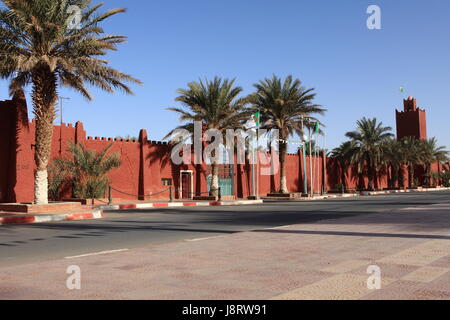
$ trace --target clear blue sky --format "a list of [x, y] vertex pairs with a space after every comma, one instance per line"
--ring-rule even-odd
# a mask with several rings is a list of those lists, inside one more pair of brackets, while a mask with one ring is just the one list
[[[449, 27], [450, 2], [446, 0], [413, 1], [409, 0], [326, 0], [230, 0], [224, 1], [202, 0], [126, 0], [105, 0], [107, 8], [127, 6], [129, 12], [115, 17], [103, 26], [108, 31], [129, 36], [129, 41], [109, 57], [114, 67], [131, 74], [145, 82], [142, 87], [135, 87], [136, 96], [126, 96], [120, 92], [112, 96], [93, 89], [95, 100], [89, 103], [71, 91], [62, 90], [61, 95], [71, 97], [71, 101], [65, 101], [64, 122], [72, 123], [81, 120], [90, 136], [138, 135], [139, 128], [146, 128], [152, 140], [160, 139], [178, 123], [177, 116], [164, 108], [175, 105], [176, 89], [185, 86], [190, 81], [217, 75], [232, 78], [249, 93], [253, 83], [274, 73], [281, 76], [292, 74], [302, 80], [305, 86], [317, 88], [317, 101], [329, 110], [323, 120], [327, 126], [328, 148], [336, 146], [345, 139], [344, 133], [354, 129], [356, 120], [362, 117], [376, 117], [395, 129], [395, 108], [402, 108], [402, 98], [409, 95], [416, 96], [420, 106], [427, 108], [429, 136], [436, 136], [441, 143], [450, 147], [450, 132], [449, 128], [450, 50]], [[366, 28], [366, 8], [373, 3], [382, 8], [382, 30], [371, 31]], [[0, 99], [7, 99], [7, 83], [1, 82]], [[400, 93], [400, 86], [406, 87], [405, 94]]]

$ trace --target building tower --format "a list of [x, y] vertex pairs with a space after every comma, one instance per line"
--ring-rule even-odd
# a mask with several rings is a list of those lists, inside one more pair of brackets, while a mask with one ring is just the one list
[[427, 139], [426, 111], [422, 109], [418, 108], [416, 99], [410, 96], [408, 99], [404, 100], [404, 111], [400, 111], [396, 110], [397, 139], [401, 139], [405, 137], [414, 137], [418, 139], [425, 140]]

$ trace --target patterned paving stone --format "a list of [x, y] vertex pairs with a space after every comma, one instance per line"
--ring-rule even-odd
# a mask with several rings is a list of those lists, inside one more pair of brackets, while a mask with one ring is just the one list
[[444, 268], [426, 266], [415, 271], [403, 277], [402, 280], [421, 282], [429, 283], [438, 278], [444, 275], [449, 272], [450, 272], [450, 269]]
[[326, 272], [335, 273], [337, 274], [344, 273], [357, 269], [362, 266], [366, 266], [367, 267], [371, 265], [370, 261], [362, 260], [347, 260], [326, 268], [321, 270], [321, 271]]
[[[373, 291], [367, 288], [367, 277], [363, 276], [348, 274], [339, 274], [320, 281], [272, 298], [274, 300], [357, 300]], [[394, 279], [382, 278], [382, 286], [386, 286], [395, 280]]]
[[406, 264], [420, 266], [425, 266], [450, 254], [450, 246], [448, 240], [435, 240], [429, 241], [409, 249], [404, 250], [400, 252], [383, 258], [377, 261], [381, 262], [401, 264]]

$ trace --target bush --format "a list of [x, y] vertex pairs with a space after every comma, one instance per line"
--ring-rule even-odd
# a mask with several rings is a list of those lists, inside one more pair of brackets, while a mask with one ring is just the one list
[[443, 179], [443, 185], [446, 187], [450, 187], [450, 171], [446, 171], [448, 172], [444, 172], [441, 176], [442, 181]]
[[103, 198], [110, 182], [106, 176], [109, 171], [120, 166], [120, 156], [116, 153], [106, 156], [112, 144], [99, 153], [92, 150], [86, 150], [83, 145], [70, 144], [69, 149], [71, 156], [66, 158], [61, 158], [55, 159], [49, 170], [49, 197], [53, 200], [58, 200], [62, 191], [71, 187], [74, 198], [83, 199], [92, 199]]

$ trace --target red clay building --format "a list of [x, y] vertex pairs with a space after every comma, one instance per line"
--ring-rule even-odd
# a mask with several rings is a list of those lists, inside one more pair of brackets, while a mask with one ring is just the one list
[[[172, 183], [175, 198], [190, 198], [196, 195], [204, 195], [208, 190], [208, 176], [210, 171], [207, 165], [174, 165], [170, 160], [171, 146], [164, 142], [148, 141], [146, 130], [141, 130], [137, 141], [132, 141], [102, 137], [88, 138], [81, 122], [54, 127], [52, 150], [52, 159], [68, 155], [67, 148], [69, 142], [84, 144], [89, 149], [100, 151], [112, 143], [111, 152], [120, 152], [122, 163], [121, 167], [112, 171], [110, 177], [114, 198], [140, 200], [169, 199], [169, 191], [160, 192], [167, 189], [167, 185]], [[22, 97], [16, 97], [12, 100], [0, 102], [1, 117], [0, 122], [0, 203], [23, 202], [32, 202], [34, 185], [34, 142], [35, 122], [29, 121], [26, 100]], [[246, 198], [252, 195], [252, 165], [226, 165], [221, 168], [221, 180], [227, 188], [225, 195], [241, 198]], [[398, 137], [411, 135], [424, 139], [426, 138], [426, 126], [425, 111], [418, 109], [415, 99], [407, 99], [405, 103], [405, 110], [397, 113]], [[315, 192], [320, 193], [324, 184], [326, 190], [332, 190], [339, 182], [342, 175], [335, 161], [322, 157], [313, 159], [315, 178]], [[290, 192], [303, 192], [303, 160], [301, 152], [287, 155], [286, 160], [287, 184]], [[279, 175], [271, 176], [260, 175], [258, 181], [259, 195], [265, 195], [279, 189]], [[349, 189], [354, 189], [363, 184], [367, 185], [367, 179], [355, 173], [354, 168], [350, 168], [347, 177], [347, 185]], [[387, 172], [381, 172], [376, 180], [375, 187], [379, 189], [387, 187]], [[310, 186], [309, 167], [309, 157], [306, 162], [308, 174], [306, 178]], [[325, 163], [327, 175], [325, 180], [324, 173]]]

